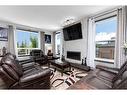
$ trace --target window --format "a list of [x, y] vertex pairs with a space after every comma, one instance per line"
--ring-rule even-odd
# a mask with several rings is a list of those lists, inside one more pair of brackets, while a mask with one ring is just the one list
[[115, 48], [116, 33], [117, 31], [117, 17], [115, 16], [107, 18], [100, 20], [99, 20], [95, 22], [95, 25], [96, 29], [95, 27], [96, 34], [95, 39], [96, 43], [95, 50], [96, 50], [95, 53], [96, 55], [95, 56], [96, 58], [107, 59], [114, 60]]
[[18, 56], [27, 55], [29, 55], [31, 50], [34, 49], [38, 49], [39, 47], [39, 33], [38, 32], [34, 32], [23, 30], [21, 30], [17, 29], [16, 32], [16, 39], [17, 43], [16, 47], [17, 47]]
[[60, 32], [58, 33], [56, 33], [55, 38], [55, 44], [56, 42], [55, 47], [55, 53], [58, 55], [60, 55], [60, 43], [61, 45], [60, 40], [61, 42], [60, 38], [61, 36]]

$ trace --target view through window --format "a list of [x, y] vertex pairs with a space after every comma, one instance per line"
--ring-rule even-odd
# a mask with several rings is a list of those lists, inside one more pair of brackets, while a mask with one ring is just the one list
[[18, 30], [17, 28], [16, 33], [17, 48], [18, 54], [19, 56], [24, 55], [29, 55], [31, 50], [34, 49], [40, 48], [39, 47], [38, 43], [39, 33], [38, 32], [34, 32], [22, 30]]
[[60, 32], [58, 33], [56, 33], [55, 38], [55, 44], [56, 42], [55, 47], [55, 51], [57, 55], [60, 55], [60, 36], [61, 38]]
[[96, 53], [96, 58], [98, 58], [109, 59], [114, 60], [115, 48], [116, 33], [117, 31], [117, 17], [115, 16], [113, 17], [107, 18], [96, 22], [95, 25], [96, 23], [96, 34], [95, 38], [96, 44], [96, 51], [95, 55]]

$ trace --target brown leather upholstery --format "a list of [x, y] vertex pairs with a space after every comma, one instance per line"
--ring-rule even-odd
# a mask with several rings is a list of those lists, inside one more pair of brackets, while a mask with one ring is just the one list
[[1, 66], [0, 67], [0, 76], [2, 80], [3, 78], [5, 85], [6, 83], [6, 87], [9, 88], [9, 86], [15, 83], [16, 81], [16, 80], [12, 78], [12, 77], [8, 75], [6, 71], [5, 72]]
[[113, 68], [109, 68], [102, 66], [97, 66], [97, 69], [94, 70], [89, 72], [87, 76], [78, 81], [73, 85], [72, 85], [67, 89], [127, 89], [127, 62], [125, 62], [121, 67], [120, 69]]
[[124, 72], [127, 68], [127, 60], [121, 67], [119, 70], [118, 74], [113, 78], [113, 82], [117, 81], [117, 80]]
[[18, 81], [19, 80], [19, 76], [18, 75], [14, 70], [15, 69], [12, 69], [9, 65], [5, 64], [2, 65], [4, 71], [11, 77], [15, 80]]
[[113, 78], [115, 77], [117, 73], [111, 72], [104, 70], [100, 69], [96, 69], [90, 72], [89, 73], [89, 74], [93, 74], [100, 78], [110, 82], [112, 82]]
[[47, 55], [48, 59], [53, 59], [53, 54], [50, 49], [49, 51], [48, 49], [48, 51]]
[[51, 70], [49, 69], [42, 69], [40, 66], [36, 65], [35, 64], [34, 68], [24, 71], [22, 69], [19, 63], [17, 63], [19, 62], [7, 56], [6, 56], [2, 58], [0, 64], [1, 62], [0, 69], [0, 75], [1, 79], [5, 82], [7, 88], [12, 89], [49, 89], [50, 87], [50, 80]]
[[5, 64], [6, 64], [12, 68], [13, 68], [16, 73], [20, 76], [24, 75], [23, 74], [22, 68], [20, 64], [19, 65], [18, 61], [16, 61], [7, 56], [5, 58], [4, 56], [1, 60], [2, 63]]
[[[20, 62], [17, 60], [15, 55], [10, 53], [8, 53], [5, 55], [8, 59], [9, 58], [13, 60], [17, 61], [15, 65], [16, 65], [20, 68], [20, 72], [22, 68], [23, 71], [34, 68], [34, 65], [36, 65], [33, 61], [32, 59], [28, 60], [25, 60], [24, 62], [24, 60]], [[4, 60], [0, 60], [4, 62], [1, 63], [5, 63]], [[12, 63], [13, 63], [13, 62], [12, 61]], [[17, 64], [18, 63], [20, 64]]]
[[46, 55], [44, 55], [42, 50], [32, 50], [30, 53], [31, 57], [35, 63], [39, 63], [40, 65], [47, 64], [48, 58]]

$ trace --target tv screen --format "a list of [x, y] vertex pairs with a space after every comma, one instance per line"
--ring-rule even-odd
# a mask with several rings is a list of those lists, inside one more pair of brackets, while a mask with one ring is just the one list
[[79, 23], [65, 28], [63, 29], [64, 39], [66, 41], [80, 39], [82, 39], [82, 32], [81, 23]]

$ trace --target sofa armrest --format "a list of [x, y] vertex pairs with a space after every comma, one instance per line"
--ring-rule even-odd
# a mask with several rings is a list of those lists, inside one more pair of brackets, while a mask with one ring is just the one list
[[46, 77], [46, 76], [50, 76], [51, 74], [51, 70], [49, 69], [45, 69], [41, 71], [39, 70], [34, 72], [34, 71], [30, 73], [23, 75], [24, 76], [20, 79], [20, 83], [22, 83], [33, 82], [35, 80], [42, 78], [42, 79]]
[[32, 69], [24, 74], [20, 79], [20, 80], [10, 87], [12, 89], [50, 89], [50, 80], [51, 70], [49, 69], [42, 69], [34, 68], [32, 71]]
[[35, 64], [37, 63], [33, 62], [33, 60], [29, 59], [26, 60], [20, 60], [22, 61], [15, 60], [17, 61], [18, 61], [18, 62], [21, 66], [23, 71], [30, 70], [28, 69], [35, 68]]
[[35, 61], [31, 60], [33, 59], [29, 59], [25, 60], [22, 60], [18, 62], [22, 65], [27, 64]]
[[98, 65], [96, 65], [96, 68], [99, 69], [112, 73], [117, 74], [119, 70], [118, 68], [113, 68], [104, 66]]
[[37, 63], [32, 62], [30, 63], [29, 63], [21, 65], [23, 70], [23, 71], [27, 71], [27, 70], [35, 68], [36, 64]]

